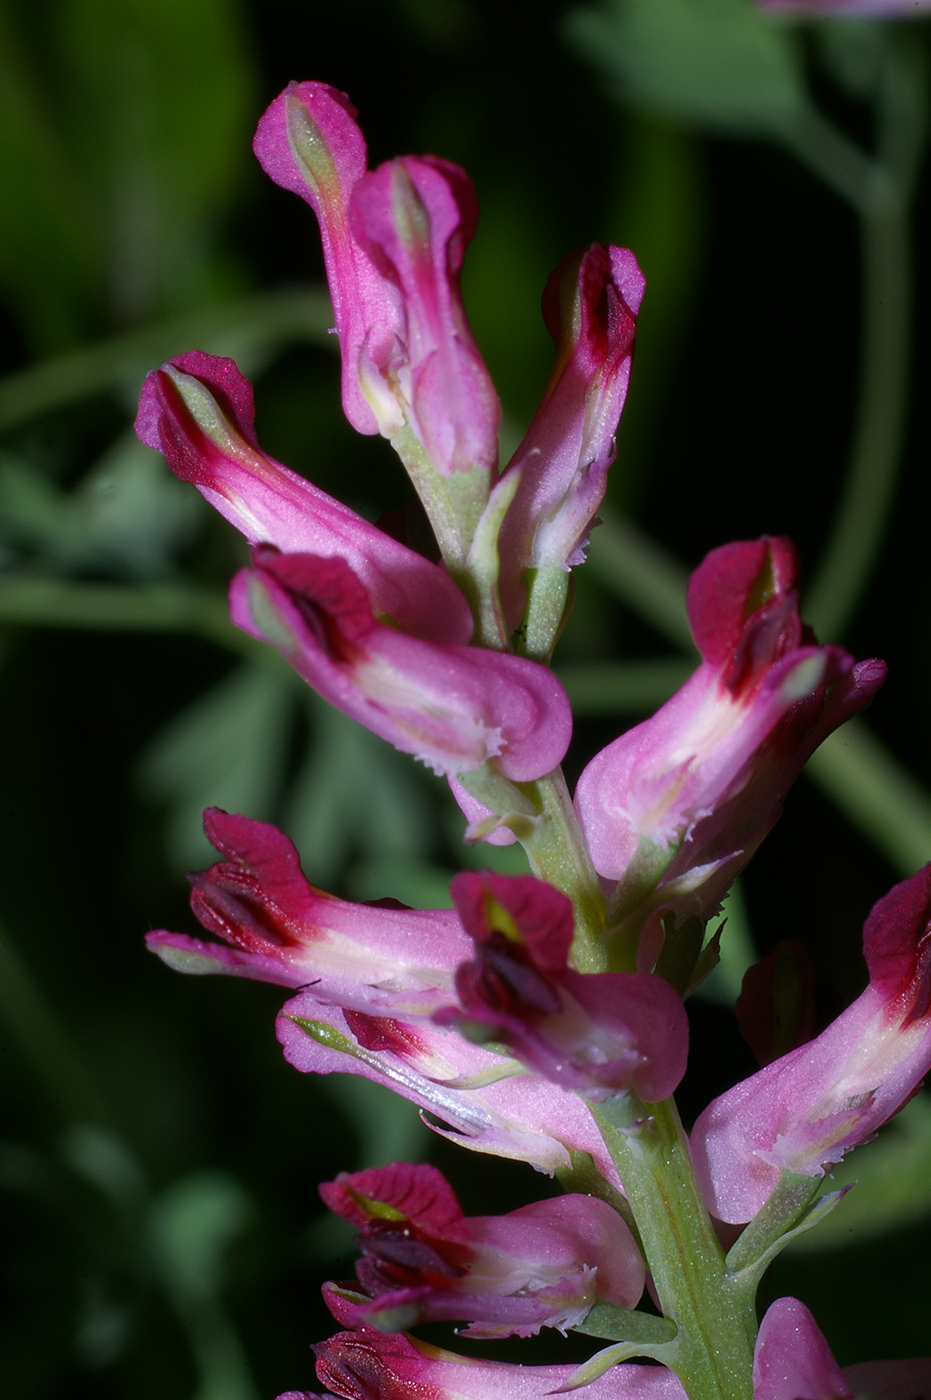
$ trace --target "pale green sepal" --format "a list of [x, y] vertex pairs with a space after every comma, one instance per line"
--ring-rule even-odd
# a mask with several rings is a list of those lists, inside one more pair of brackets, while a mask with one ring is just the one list
[[821, 1178], [784, 1171], [773, 1194], [743, 1232], [726, 1257], [726, 1267], [729, 1274], [743, 1278], [760, 1277], [769, 1264], [790, 1241], [816, 1224], [836, 1205], [844, 1191], [833, 1192], [815, 1201], [821, 1186]]
[[[553, 1393], [567, 1393], [588, 1385], [605, 1374], [616, 1365], [635, 1358], [648, 1358], [659, 1361], [673, 1369], [672, 1363], [677, 1344], [673, 1339], [662, 1341], [632, 1340], [618, 1343], [597, 1353], [574, 1372], [566, 1383]], [[644, 1314], [645, 1319], [652, 1322], [665, 1323], [668, 1319], [650, 1318]], [[583, 1327], [572, 1329], [576, 1331], [586, 1331]], [[673, 1328], [675, 1336], [675, 1324], [670, 1324]]]
[[204, 975], [228, 972], [230, 968], [220, 960], [194, 951], [173, 946], [169, 944], [157, 945], [152, 949], [163, 962], [173, 970], [192, 975]]
[[500, 570], [500, 558], [498, 544], [501, 527], [519, 484], [520, 472], [516, 471], [505, 476], [493, 488], [475, 531], [468, 553], [467, 568], [475, 589], [475, 602], [478, 607], [476, 642], [500, 650], [508, 649], [508, 634], [501, 607], [498, 585]]
[[531, 799], [497, 769], [492, 761], [487, 761], [481, 767], [457, 775], [458, 782], [479, 802], [497, 816], [510, 819], [519, 816], [530, 820], [535, 827], [539, 823], [540, 811]]
[[696, 961], [692, 976], [683, 994], [683, 999], [687, 999], [705, 980], [715, 969], [719, 965], [721, 958], [721, 937], [724, 926], [723, 920], [702, 949]]
[[704, 938], [704, 923], [696, 916], [688, 917], [677, 925], [674, 916], [670, 915], [663, 919], [664, 942], [653, 971], [667, 981], [684, 998], [688, 988], [693, 984]]
[[652, 893], [676, 855], [678, 847], [672, 846], [666, 850], [648, 837], [641, 836], [633, 856], [615, 890], [610, 903], [607, 916], [610, 924], [620, 924], [631, 914], [640, 908]]
[[508, 812], [500, 815], [493, 814], [479, 821], [469, 825], [464, 835], [464, 839], [471, 844], [486, 840], [497, 831], [504, 829], [510, 830], [521, 843], [531, 839], [536, 829], [545, 819], [542, 815], [533, 817], [518, 812]]
[[538, 662], [547, 663], [563, 628], [571, 602], [569, 595], [571, 572], [559, 566], [551, 565], [527, 571], [528, 589], [528, 600], [522, 632], [521, 653]]
[[592, 1307], [582, 1323], [570, 1330], [616, 1342], [650, 1346], [667, 1345], [675, 1340], [678, 1334], [677, 1325], [670, 1319], [605, 1303], [599, 1303]]

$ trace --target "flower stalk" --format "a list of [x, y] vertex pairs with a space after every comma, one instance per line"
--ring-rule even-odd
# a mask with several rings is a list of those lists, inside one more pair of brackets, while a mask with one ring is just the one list
[[[270, 643], [325, 700], [450, 783], [471, 843], [522, 844], [532, 874], [463, 871], [451, 881], [452, 910], [345, 902], [310, 885], [289, 839], [264, 823], [208, 809], [204, 829], [223, 859], [192, 879], [192, 910], [211, 938], [155, 930], [148, 946], [176, 970], [250, 977], [289, 989], [276, 1026], [286, 1059], [301, 1072], [361, 1074], [419, 1105], [436, 1131], [468, 1148], [529, 1163], [572, 1189], [499, 1216], [467, 1216], [436, 1169], [402, 1163], [341, 1176], [320, 1188], [328, 1206], [359, 1229], [356, 1281], [325, 1286], [326, 1305], [347, 1332], [317, 1347], [319, 1378], [341, 1400], [538, 1397], [581, 1387], [603, 1400], [850, 1400], [851, 1393], [812, 1317], [798, 1300], [778, 1299], [757, 1328], [756, 1290], [764, 1269], [786, 1242], [834, 1207], [842, 1192], [819, 1196], [821, 1176], [904, 1105], [931, 1067], [931, 865], [878, 901], [864, 929], [869, 988], [819, 1036], [801, 952], [783, 950], [747, 975], [736, 1018], [764, 1067], [707, 1105], [688, 1140], [673, 1097], [686, 1070], [689, 1030], [683, 1001], [715, 965], [722, 930], [714, 925], [729, 887], [776, 822], [796, 775], [819, 744], [877, 694], [886, 668], [817, 639], [800, 614], [796, 551], [783, 537], [740, 541], [713, 548], [690, 577], [686, 610], [700, 660], [695, 672], [659, 711], [591, 757], [571, 795], [561, 766], [573, 731], [569, 700], [549, 664], [604, 493], [628, 385], [644, 279], [631, 251], [595, 244], [566, 258], [547, 283], [542, 311], [557, 354], [540, 406], [511, 462], [498, 466], [499, 402], [464, 313], [459, 278], [478, 208], [466, 173], [436, 156], [403, 156], [372, 169], [350, 99], [322, 83], [295, 83], [261, 118], [254, 149], [269, 176], [307, 201], [319, 222], [341, 351], [343, 409], [358, 432], [383, 435], [397, 451], [431, 523], [442, 563], [431, 562], [271, 459], [258, 444], [251, 387], [231, 361], [191, 351], [151, 373], [142, 394], [137, 431], [249, 540], [253, 560], [231, 582], [231, 618], [245, 633]], [[580, 1367], [526, 1367], [464, 1359], [404, 1334], [435, 1321], [463, 1321], [478, 1338], [572, 1329], [612, 1343]], [[660, 1317], [639, 1308], [648, 1274]], [[746, 1227], [726, 1254], [719, 1226]]]

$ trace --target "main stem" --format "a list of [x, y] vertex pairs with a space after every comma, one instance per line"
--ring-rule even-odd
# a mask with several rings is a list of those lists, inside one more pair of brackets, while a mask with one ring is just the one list
[[673, 1099], [646, 1106], [629, 1094], [594, 1109], [602, 1135], [616, 1165], [638, 1228], [663, 1313], [678, 1325], [674, 1359], [670, 1363], [691, 1400], [753, 1400], [753, 1354], [757, 1328], [753, 1286], [728, 1273], [722, 1248], [700, 1194], [685, 1135]]

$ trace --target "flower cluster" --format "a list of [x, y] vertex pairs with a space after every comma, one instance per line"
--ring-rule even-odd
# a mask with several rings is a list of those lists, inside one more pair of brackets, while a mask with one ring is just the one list
[[[403, 157], [369, 171], [365, 144], [347, 97], [320, 83], [293, 84], [262, 117], [254, 148], [268, 175], [306, 200], [319, 220], [341, 354], [343, 407], [354, 428], [388, 437], [407, 468], [435, 534], [443, 562], [433, 563], [276, 462], [258, 446], [251, 388], [232, 361], [192, 351], [148, 376], [137, 431], [249, 540], [253, 558], [231, 583], [233, 621], [273, 646], [331, 704], [447, 779], [477, 841], [522, 843], [532, 874], [460, 873], [447, 911], [349, 903], [311, 886], [287, 837], [250, 818], [208, 810], [204, 829], [223, 859], [193, 879], [192, 908], [211, 939], [158, 930], [148, 944], [170, 967], [256, 978], [289, 988], [277, 1029], [287, 1059], [301, 1071], [360, 1073], [416, 1103], [437, 1131], [472, 1149], [529, 1162], [570, 1189], [500, 1217], [465, 1217], [448, 1183], [433, 1167], [402, 1164], [342, 1176], [320, 1188], [327, 1206], [357, 1227], [360, 1257], [353, 1284], [327, 1284], [325, 1298], [344, 1332], [316, 1349], [320, 1382], [345, 1400], [419, 1396], [536, 1397], [584, 1385], [597, 1397], [733, 1396], [735, 1400], [846, 1400], [865, 1385], [889, 1390], [901, 1374], [867, 1368], [845, 1379], [804, 1305], [779, 1299], [756, 1328], [755, 1288], [780, 1239], [810, 1213], [822, 1175], [905, 1104], [931, 1066], [931, 866], [880, 899], [865, 926], [868, 989], [820, 1035], [802, 1015], [789, 1043], [777, 1044], [766, 1021], [766, 967], [749, 979], [740, 1018], [752, 1043], [768, 1047], [762, 1069], [705, 1108], [688, 1145], [671, 1100], [687, 1067], [686, 997], [713, 965], [716, 939], [704, 936], [729, 887], [776, 821], [791, 785], [813, 748], [876, 693], [886, 668], [817, 641], [800, 619], [796, 555], [787, 539], [765, 538], [715, 548], [691, 576], [687, 608], [701, 664], [657, 714], [610, 743], [585, 766], [571, 801], [559, 768], [572, 735], [569, 703], [548, 662], [565, 617], [569, 571], [581, 565], [603, 495], [627, 388], [643, 278], [630, 251], [596, 244], [568, 258], [550, 277], [542, 307], [557, 355], [541, 404], [512, 460], [498, 467], [498, 399], [465, 317], [458, 279], [478, 209], [468, 176], [438, 157]], [[578, 1328], [613, 1344], [582, 1368], [465, 1360], [405, 1334], [405, 1328], [454, 1319], [482, 1338]], [[747, 1227], [725, 1257], [713, 1221]], [[659, 1313], [638, 1310], [648, 1278]], [[721, 1336], [708, 1348], [707, 1313]]]

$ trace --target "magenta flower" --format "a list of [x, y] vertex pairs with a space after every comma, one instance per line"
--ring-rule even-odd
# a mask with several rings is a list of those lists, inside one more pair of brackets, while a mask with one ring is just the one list
[[[403, 1334], [387, 1335], [374, 1329], [340, 1333], [315, 1347], [318, 1377], [327, 1392], [344, 1400], [449, 1400], [541, 1400], [566, 1389], [576, 1368], [571, 1365], [530, 1366], [461, 1357]], [[584, 1388], [587, 1400], [684, 1400], [684, 1393], [674, 1374], [664, 1367], [628, 1364], [617, 1366]], [[277, 1400], [317, 1400], [313, 1392], [291, 1391]]]
[[872, 18], [920, 18], [922, 13], [931, 7], [931, 0], [756, 0], [762, 10], [792, 14], [802, 17], [839, 17], [856, 16]]
[[818, 1177], [859, 1144], [866, 1141], [911, 1098], [931, 1067], [931, 864], [897, 886], [875, 905], [864, 927], [864, 950], [870, 981], [865, 991], [819, 1036], [771, 1063], [712, 1102], [697, 1119], [691, 1140], [694, 1164], [708, 1208], [720, 1219], [734, 1224], [748, 1221], [766, 1203], [784, 1170]]
[[754, 1354], [754, 1400], [853, 1400], [853, 1392], [836, 1362], [810, 1311], [798, 1299], [783, 1297], [771, 1304], [761, 1323]]
[[526, 570], [547, 567], [569, 568], [582, 562], [588, 533], [605, 493], [608, 469], [615, 455], [615, 435], [627, 392], [636, 322], [644, 287], [644, 278], [631, 251], [595, 244], [566, 260], [550, 277], [542, 302], [544, 319], [556, 344], [557, 358], [546, 392], [525, 437], [507, 467], [506, 474], [520, 473], [520, 483], [502, 528], [500, 550], [502, 563], [501, 594], [510, 626], [515, 628], [523, 615]]
[[441, 1118], [448, 1127], [436, 1129], [480, 1150], [527, 1160], [549, 1172], [569, 1165], [572, 1150], [592, 1153], [604, 1174], [617, 1181], [597, 1128], [582, 1100], [524, 1069], [518, 1061], [469, 1043], [459, 1033], [430, 1024], [435, 1010], [455, 1002], [454, 974], [474, 949], [454, 910], [418, 911], [385, 905], [361, 905], [339, 900], [307, 884], [291, 841], [269, 825], [212, 809], [205, 814], [206, 835], [227, 859], [193, 878], [192, 908], [206, 929], [223, 940], [222, 944], [162, 930], [147, 935], [149, 948], [178, 971], [242, 976], [304, 990], [286, 1005], [277, 1026], [286, 1057], [303, 1072], [354, 1072], [386, 1085]]
[[532, 781], [551, 771], [563, 758], [571, 735], [571, 711], [564, 690], [549, 670], [525, 659], [484, 649], [425, 642], [377, 620], [367, 590], [342, 559], [283, 553], [262, 545], [254, 553], [254, 567], [235, 576], [230, 593], [232, 620], [252, 635], [269, 641], [326, 700], [402, 751], [414, 754], [436, 772], [452, 775], [473, 770], [492, 760], [503, 774], [514, 781]]
[[470, 180], [456, 165], [433, 157], [398, 159], [366, 174], [366, 146], [347, 97], [326, 85], [309, 83], [293, 84], [274, 101], [259, 123], [253, 149], [267, 174], [280, 185], [299, 194], [312, 206], [320, 224], [327, 272], [342, 352], [344, 410], [357, 430], [393, 438], [407, 424], [440, 474], [496, 466], [500, 412], [497, 396], [465, 319], [458, 282], [464, 253], [474, 231], [478, 207]]
[[146, 944], [170, 966], [188, 973], [225, 973], [297, 988], [312, 982], [317, 999], [372, 1012], [427, 1016], [454, 996], [453, 979], [456, 966], [469, 954], [471, 946], [453, 910], [418, 911], [397, 907], [358, 904], [340, 900], [310, 885], [301, 870], [298, 854], [290, 840], [270, 825], [210, 808], [204, 815], [204, 829], [209, 840], [226, 859], [192, 878], [191, 908], [207, 931], [226, 941], [222, 944], [164, 931], [149, 933]]
[[521, 1061], [561, 1085], [598, 1097], [632, 1088], [648, 1103], [664, 1099], [674, 1091], [685, 1070], [689, 1029], [681, 999], [663, 978], [644, 974], [604, 973], [582, 974], [570, 969], [567, 962], [573, 935], [573, 909], [566, 895], [532, 876], [509, 876], [463, 872], [454, 878], [451, 888], [463, 925], [475, 941], [475, 958], [458, 969], [455, 980], [460, 1006], [439, 1009], [435, 1018], [440, 1024], [456, 1024], [507, 1044]]
[[337, 1288], [340, 1321], [392, 1332], [435, 1320], [469, 1321], [465, 1335], [488, 1337], [535, 1335], [543, 1326], [565, 1329], [580, 1324], [596, 1301], [631, 1308], [639, 1302], [645, 1283], [645, 1264], [627, 1226], [610, 1206], [596, 1198], [572, 1194], [537, 1202], [502, 1216], [466, 1218], [444, 1176], [432, 1166], [402, 1163], [339, 1177], [319, 1189], [328, 1208], [360, 1229], [356, 1242], [362, 1253], [355, 1273], [368, 1300], [359, 1301]]
[[253, 544], [270, 544], [287, 553], [306, 553], [343, 559], [366, 587], [375, 613], [419, 638], [464, 644], [470, 640], [474, 623], [467, 602], [444, 569], [411, 550], [261, 451], [255, 435], [253, 388], [231, 360], [194, 351], [171, 360], [146, 378], [135, 427], [142, 442], [163, 454], [175, 475], [194, 484], [208, 501]]
[[312, 986], [286, 1004], [278, 1019], [277, 1033], [287, 1059], [298, 1071], [314, 1073], [357, 1073], [398, 1093], [441, 1121], [426, 1118], [429, 1127], [467, 1148], [528, 1162], [548, 1174], [571, 1165], [572, 1152], [590, 1153], [600, 1173], [617, 1186], [617, 1173], [584, 1099], [527, 1070], [516, 1060], [471, 1043], [455, 1031], [426, 1023], [343, 1010], [319, 1001]]
[[583, 771], [575, 793], [576, 809], [598, 873], [608, 881], [620, 881], [634, 860], [655, 873], [653, 892], [632, 916], [641, 920], [661, 909], [707, 917], [775, 822], [789, 788], [809, 755], [826, 736], [868, 702], [886, 675], [881, 661], [856, 664], [842, 648], [817, 645], [798, 617], [795, 551], [787, 539], [765, 539], [726, 545], [709, 554], [690, 579], [687, 610], [702, 663], [681, 690], [652, 717], [604, 748]]

